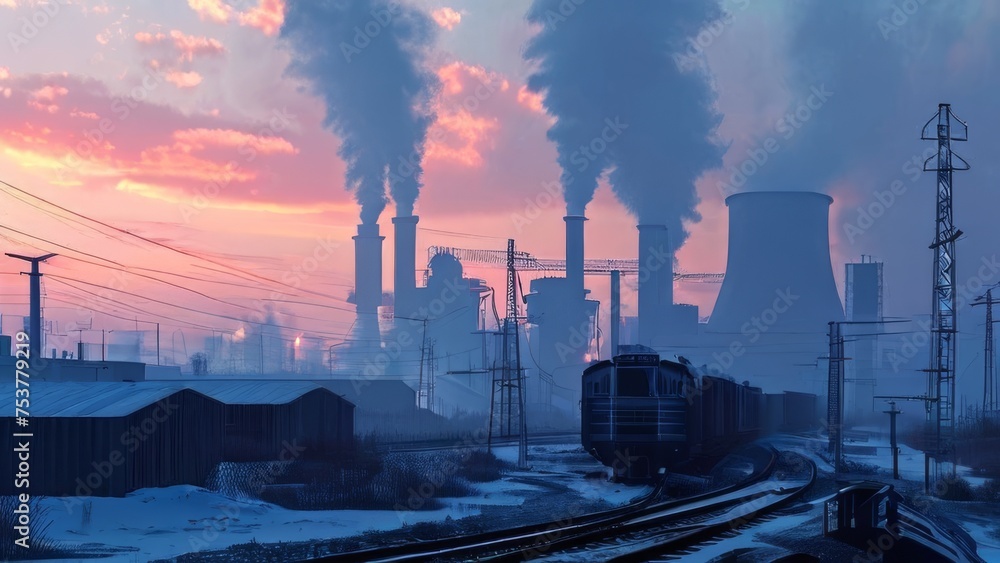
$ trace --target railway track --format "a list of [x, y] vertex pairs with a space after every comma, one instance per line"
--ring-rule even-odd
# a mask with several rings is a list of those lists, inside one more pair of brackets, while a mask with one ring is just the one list
[[[475, 447], [486, 447], [486, 442], [482, 440], [476, 441], [450, 439], [452, 440], [430, 440], [403, 442], [387, 443], [381, 444], [378, 448], [382, 451], [397, 453], [405, 453], [448, 450]], [[580, 432], [571, 433], [565, 432], [553, 432], [549, 433], [539, 433], [528, 436], [528, 445], [549, 445], [575, 443], [579, 442]], [[492, 447], [513, 446], [518, 444], [518, 439], [509, 437], [494, 437], [492, 441]]]
[[[769, 463], [741, 483], [715, 491], [682, 499], [661, 501], [663, 481], [648, 495], [635, 503], [599, 513], [568, 517], [563, 520], [473, 535], [365, 550], [330, 556], [322, 561], [446, 561], [471, 559], [497, 561], [512, 561], [571, 554], [582, 547], [605, 550], [623, 534], [638, 534], [629, 542], [641, 544], [643, 530], [661, 530], [670, 523], [734, 509], [773, 495], [785, 496], [772, 481], [779, 459], [778, 451], [771, 449]], [[684, 530], [694, 532], [695, 523], [686, 523]]]
[[[595, 541], [569, 546], [540, 559], [548, 561], [573, 561], [596, 560], [620, 562], [671, 561], [695, 551], [698, 544], [737, 535], [739, 529], [770, 518], [803, 494], [816, 479], [816, 469], [812, 462], [796, 454], [785, 454], [770, 478], [700, 503], [682, 506], [679, 510], [667, 510], [641, 517], [627, 519], [615, 528], [613, 533]], [[791, 462], [797, 470], [794, 475], [787, 473], [781, 466]], [[498, 560], [514, 560], [507, 557]]]

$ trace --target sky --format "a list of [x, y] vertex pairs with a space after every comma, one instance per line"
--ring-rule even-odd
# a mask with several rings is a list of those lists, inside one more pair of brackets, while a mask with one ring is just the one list
[[[559, 99], [591, 71], [595, 89], [603, 78], [597, 112], [627, 111], [636, 132], [611, 145], [587, 206], [587, 258], [634, 258], [638, 214], [651, 209], [687, 234], [677, 237], [677, 268], [687, 272], [723, 272], [726, 261], [726, 195], [747, 190], [811, 190], [832, 195], [830, 232], [834, 272], [842, 291], [844, 263], [868, 254], [885, 262], [887, 316], [910, 316], [929, 312], [935, 178], [914, 164], [934, 144], [920, 140], [920, 129], [944, 101], [969, 125], [969, 140], [954, 147], [973, 167], [955, 176], [955, 217], [965, 235], [958, 243], [960, 289], [970, 296], [1000, 279], [996, 265], [997, 105], [1000, 5], [985, 1], [820, 1], [738, 0], [684, 3], [684, 12], [645, 2], [409, 0], [402, 4], [420, 29], [419, 57], [406, 61], [421, 89], [406, 93], [425, 106], [409, 144], [425, 136], [418, 198], [418, 269], [428, 245], [503, 249], [507, 238], [539, 257], [560, 258], [564, 253], [561, 150], [573, 146], [550, 134], [575, 117]], [[330, 91], [318, 79], [349, 90], [350, 74], [311, 74], [301, 64], [304, 46], [285, 28], [285, 0], [185, 0], [128, 2], [77, 0], [0, 0], [0, 181], [0, 241], [6, 253], [60, 253], [45, 266], [45, 318], [53, 322], [51, 342], [99, 341], [100, 331], [161, 325], [165, 349], [183, 340], [190, 354], [205, 335], [237, 332], [248, 318], [272, 313], [289, 337], [308, 334], [331, 344], [344, 337], [352, 324], [353, 236], [362, 214], [351, 185], [343, 124], [329, 116]], [[12, 318], [27, 314], [27, 283], [16, 260], [3, 258], [0, 312]], [[718, 284], [678, 283], [676, 300], [699, 305], [703, 317], [710, 315]], [[392, 290], [392, 197], [377, 219], [385, 236], [383, 286]], [[570, 76], [545, 68], [545, 60], [574, 61], [574, 49], [592, 46]], [[558, 29], [580, 29], [581, 44], [538, 39]], [[587, 283], [607, 314], [608, 280], [592, 276]], [[966, 311], [963, 333], [982, 333], [981, 310]], [[468, 265], [466, 273], [502, 285], [502, 272]], [[634, 313], [634, 280], [624, 281], [624, 314]], [[390, 21], [382, 39], [403, 37], [405, 30]], [[661, 188], [679, 196], [660, 199], [643, 196]], [[359, 53], [354, 71], [381, 47]], [[6, 335], [18, 329], [18, 319], [2, 324]], [[549, 17], [565, 3], [568, 13]]]

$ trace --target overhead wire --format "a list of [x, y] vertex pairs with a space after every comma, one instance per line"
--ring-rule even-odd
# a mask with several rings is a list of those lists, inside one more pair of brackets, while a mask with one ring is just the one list
[[[153, 298], [136, 294], [122, 289], [105, 286], [65, 276], [61, 276], [53, 274], [47, 274], [53, 279], [64, 283], [68, 280], [98, 288], [110, 290], [171, 307], [200, 314], [230, 320], [241, 323], [248, 323], [247, 320], [232, 316], [214, 313], [160, 300]], [[280, 328], [285, 328], [291, 330], [302, 330], [298, 327], [295, 327], [273, 323], [250, 323], [253, 324], [263, 324]], [[315, 334], [321, 334], [339, 338], [343, 335], [321, 331], [311, 331]]]

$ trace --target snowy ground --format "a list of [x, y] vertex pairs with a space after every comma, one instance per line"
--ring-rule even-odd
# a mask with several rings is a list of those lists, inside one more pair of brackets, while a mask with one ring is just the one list
[[[987, 561], [1000, 561], [1000, 540], [996, 535], [1000, 529], [997, 517], [1000, 513], [1000, 506], [984, 503], [940, 502], [940, 509], [965, 529], [977, 543], [979, 555]], [[818, 452], [826, 452], [828, 441], [824, 438], [781, 435], [771, 437], [766, 440], [779, 449], [794, 451], [805, 455], [817, 463], [818, 468], [829, 478], [833, 471], [831, 464], [821, 457]], [[844, 454], [846, 459], [870, 465], [877, 465], [880, 469], [879, 475], [868, 477], [875, 481], [892, 482], [891, 476], [892, 464], [891, 449], [887, 439], [873, 438], [866, 442], [848, 442], [844, 445], [858, 445], [875, 447], [875, 455]], [[924, 480], [924, 454], [900, 443], [899, 466], [900, 480], [896, 484], [913, 491], [922, 491]], [[774, 533], [787, 526], [785, 519], [779, 519], [754, 529], [754, 534]], [[982, 485], [987, 479], [975, 475], [971, 468], [960, 466], [956, 472], [974, 486]], [[814, 510], [802, 516], [822, 517], [821, 508], [825, 499], [818, 499], [813, 502]], [[756, 540], [740, 536], [743, 542]], [[734, 545], [738, 547], [751, 547], [747, 545]]]
[[[529, 471], [514, 471], [500, 481], [476, 484], [478, 495], [461, 498], [442, 498], [445, 508], [429, 511], [293, 511], [267, 503], [240, 501], [193, 486], [179, 486], [161, 489], [142, 489], [122, 498], [82, 497], [68, 506], [65, 499], [47, 498], [42, 501], [52, 522], [47, 535], [69, 548], [92, 552], [119, 551], [112, 561], [145, 561], [176, 556], [195, 551], [220, 550], [232, 545], [250, 542], [271, 543], [348, 537], [372, 530], [391, 530], [421, 522], [443, 521], [447, 518], [457, 519], [480, 514], [481, 507], [488, 505], [518, 506], [526, 494], [541, 489], [530, 480], [543, 478], [548, 486], [561, 486], [580, 493], [584, 498], [601, 499], [614, 505], [626, 502], [649, 491], [650, 487], [618, 485], [602, 479], [584, 479], [582, 475], [604, 469], [595, 461], [560, 462], [558, 452], [580, 450], [576, 443], [531, 447], [529, 459], [532, 466]], [[516, 461], [516, 446], [494, 448], [499, 458]], [[84, 524], [82, 508], [86, 502], [92, 506], [89, 524]]]

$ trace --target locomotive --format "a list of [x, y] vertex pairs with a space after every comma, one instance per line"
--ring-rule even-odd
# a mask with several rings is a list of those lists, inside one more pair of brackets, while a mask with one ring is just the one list
[[676, 362], [662, 359], [652, 350], [638, 346], [621, 346], [619, 356], [590, 365], [582, 375], [581, 440], [585, 450], [612, 469], [616, 480], [640, 480], [652, 478], [661, 468], [671, 471], [685, 471], [722, 457], [737, 446], [755, 440], [760, 433], [765, 405], [765, 397], [760, 388], [738, 383], [725, 378], [701, 374], [682, 357]]

